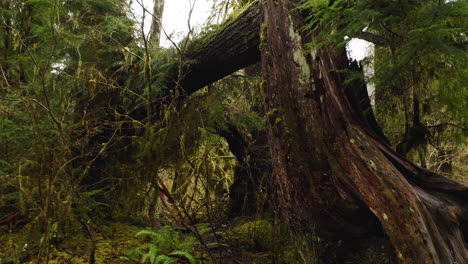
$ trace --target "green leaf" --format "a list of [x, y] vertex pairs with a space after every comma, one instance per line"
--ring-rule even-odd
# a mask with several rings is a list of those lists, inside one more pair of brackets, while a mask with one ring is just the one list
[[171, 256], [177, 256], [186, 258], [191, 264], [196, 264], [195, 258], [188, 252], [182, 251], [174, 251], [169, 254]]
[[159, 235], [155, 232], [151, 230], [142, 230], [138, 232], [135, 236], [148, 235], [152, 237], [158, 236]]
[[154, 264], [170, 264], [175, 263], [178, 261], [176, 260], [178, 259], [174, 258], [164, 255], [159, 255], [155, 260]]

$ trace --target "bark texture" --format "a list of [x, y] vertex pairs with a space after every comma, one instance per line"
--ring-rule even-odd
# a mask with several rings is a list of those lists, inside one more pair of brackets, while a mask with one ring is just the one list
[[362, 237], [366, 232], [375, 233], [377, 226], [365, 226], [366, 231], [359, 227], [363, 222], [377, 220], [394, 246], [395, 255], [400, 263], [468, 263], [468, 256], [466, 236], [468, 186], [419, 168], [393, 151], [373, 135], [356, 116], [345, 96], [342, 81], [334, 69], [345, 68], [346, 64], [339, 53], [329, 48], [320, 48], [305, 56], [302, 47], [306, 38], [299, 31], [303, 22], [301, 15], [293, 11], [295, 1], [269, 0], [264, 2], [265, 22], [266, 26], [262, 55], [263, 72], [266, 83], [267, 102], [266, 107], [269, 124], [269, 138], [273, 163], [273, 183], [276, 192], [278, 213], [298, 227], [307, 228], [313, 220], [317, 232], [343, 236], [339, 231]]

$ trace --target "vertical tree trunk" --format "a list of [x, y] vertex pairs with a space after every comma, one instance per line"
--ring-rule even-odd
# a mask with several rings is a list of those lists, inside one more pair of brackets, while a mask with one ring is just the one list
[[332, 70], [346, 67], [342, 55], [330, 48], [320, 48], [305, 56], [302, 48], [305, 41], [310, 41], [298, 31], [303, 25], [303, 17], [293, 10], [295, 1], [277, 0], [266, 0], [264, 4], [264, 20], [262, 60], [264, 77], [266, 81], [268, 132], [273, 163], [273, 184], [279, 214], [294, 226], [311, 229], [313, 221], [317, 232], [330, 235], [344, 236], [344, 232], [362, 237], [379, 230], [378, 226], [362, 226], [363, 222], [377, 220], [393, 245], [395, 255], [400, 263], [468, 263], [466, 236], [468, 186], [454, 182], [416, 167], [375, 138], [357, 117], [346, 98], [340, 76]]
[[153, 43], [157, 46], [159, 46], [161, 36], [162, 22], [164, 7], [164, 0], [154, 0], [153, 14], [151, 26], [150, 31], [150, 39], [151, 43]]
[[263, 184], [265, 180], [271, 172], [271, 166], [266, 136], [264, 131], [251, 133], [253, 140], [249, 140], [248, 137], [231, 124], [228, 124], [226, 129], [218, 129], [218, 134], [225, 138], [229, 145], [230, 151], [236, 156], [237, 162], [234, 173], [234, 183], [230, 186], [229, 195], [230, 199], [229, 204], [229, 216], [251, 216], [267, 207], [266, 202], [262, 194], [269, 188]]

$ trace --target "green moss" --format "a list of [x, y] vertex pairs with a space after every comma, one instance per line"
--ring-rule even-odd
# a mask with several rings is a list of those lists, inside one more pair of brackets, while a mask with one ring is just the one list
[[28, 224], [20, 230], [14, 230], [8, 229], [4, 226], [0, 231], [0, 263], [20, 263], [22, 258], [26, 256], [28, 253], [37, 249], [37, 245], [41, 237], [39, 233], [35, 229], [32, 224]]
[[270, 124], [273, 125], [275, 124], [275, 120], [278, 118], [281, 118], [281, 110], [275, 108], [271, 110], [267, 113], [267, 119]]
[[255, 259], [255, 263], [283, 263], [290, 264], [305, 263], [309, 264], [319, 263], [317, 250], [320, 239], [312, 234], [306, 233], [300, 233], [292, 234], [288, 227], [278, 229], [273, 226], [271, 222], [265, 219], [260, 220], [248, 221], [237, 225], [227, 232], [227, 242], [232, 248], [241, 250], [243, 255]]
[[268, 47], [267, 49], [268, 45], [267, 33], [268, 25], [267, 23], [263, 23], [261, 26], [260, 37], [260, 44], [259, 48], [262, 52], [264, 56], [269, 56]]
[[[124, 255], [127, 251], [141, 244], [141, 240], [135, 237], [135, 233], [139, 231], [138, 227], [126, 224], [115, 222], [106, 222], [93, 228], [93, 234], [96, 242], [95, 249], [95, 257], [96, 263], [122, 263], [126, 263], [118, 257]], [[45, 263], [47, 256], [38, 256], [38, 252], [41, 235], [30, 231], [30, 227], [27, 226], [17, 232], [2, 230], [0, 238], [7, 243], [0, 243], [0, 263]], [[51, 247], [48, 258], [50, 263], [89, 263], [89, 257], [91, 253], [92, 245], [92, 240], [86, 235], [82, 233], [77, 233], [58, 242], [56, 247]], [[31, 256], [29, 262], [24, 262], [25, 256]]]
[[227, 232], [227, 239], [229, 244], [234, 247], [240, 249], [244, 251], [256, 252], [263, 251], [269, 251], [273, 246], [273, 228], [271, 223], [267, 220], [256, 220], [252, 221], [246, 222], [235, 227], [231, 230]]
[[283, 119], [279, 117], [277, 117], [274, 122], [275, 125], [278, 125], [283, 122]]

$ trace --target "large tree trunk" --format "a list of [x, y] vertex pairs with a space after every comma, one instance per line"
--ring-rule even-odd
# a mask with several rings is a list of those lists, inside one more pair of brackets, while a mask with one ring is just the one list
[[468, 186], [420, 169], [393, 151], [385, 144], [380, 142], [358, 119], [346, 98], [340, 76], [332, 70], [346, 67], [343, 56], [330, 48], [320, 48], [305, 56], [302, 48], [306, 37], [299, 32], [303, 22], [301, 15], [293, 11], [293, 1], [277, 0], [267, 0], [264, 5], [266, 34], [262, 52], [263, 71], [266, 84], [269, 135], [273, 164], [273, 183], [276, 192], [278, 213], [295, 226], [311, 229], [315, 223], [316, 232], [341, 236], [340, 232], [353, 233], [357, 236], [378, 231], [376, 227], [362, 226], [363, 218], [372, 223], [368, 213], [373, 214], [394, 246], [394, 253], [400, 263], [468, 263], [467, 238], [468, 208]]

